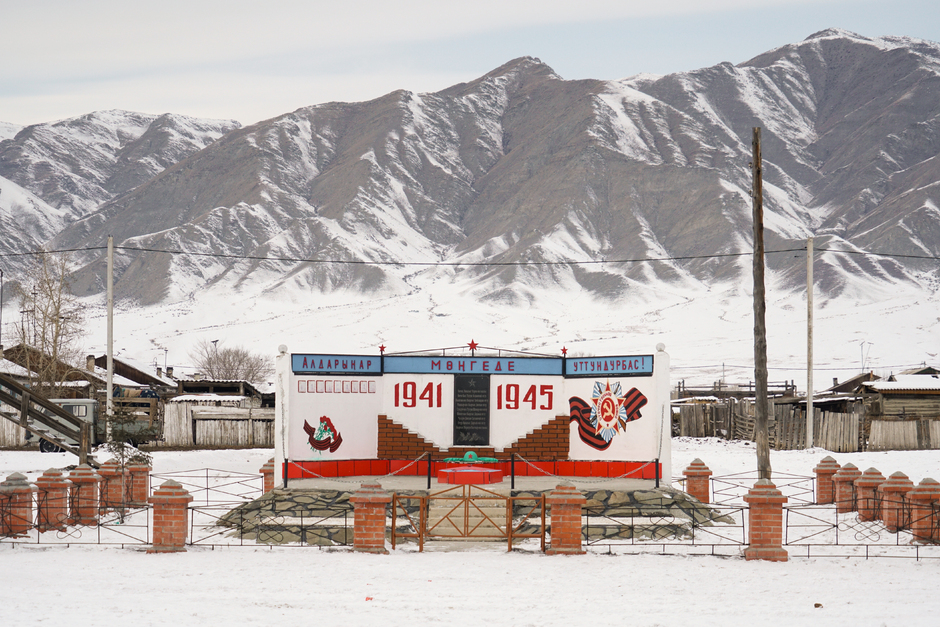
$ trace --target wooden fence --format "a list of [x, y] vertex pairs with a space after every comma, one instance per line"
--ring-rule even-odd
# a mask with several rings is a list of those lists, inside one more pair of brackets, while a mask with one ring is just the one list
[[[679, 406], [678, 435], [690, 437], [717, 437], [727, 439], [754, 440], [755, 406], [752, 401], [738, 401], [729, 398], [725, 402], [708, 404], [692, 404]], [[864, 411], [860, 403], [855, 403], [850, 413], [831, 412], [814, 407], [814, 445], [835, 452], [855, 452], [864, 449], [866, 443]], [[805, 409], [796, 404], [775, 402], [769, 399], [768, 431], [770, 446], [777, 450], [805, 449], [806, 431]]]
[[274, 409], [267, 409], [243, 407], [215, 406], [187, 402], [171, 403], [166, 404], [164, 414], [164, 439], [162, 445], [170, 447], [188, 447], [197, 446], [222, 447], [274, 447]]

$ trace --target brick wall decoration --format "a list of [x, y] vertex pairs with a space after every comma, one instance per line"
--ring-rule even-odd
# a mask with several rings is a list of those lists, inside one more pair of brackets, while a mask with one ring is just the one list
[[568, 459], [570, 417], [558, 416], [501, 451], [497, 451], [492, 447], [453, 447], [445, 449], [436, 446], [384, 415], [378, 415], [378, 459], [414, 459], [426, 453], [430, 454], [434, 460], [439, 460], [448, 457], [461, 457], [469, 450], [473, 450], [479, 457], [494, 457], [501, 460], [507, 460], [515, 453], [530, 461], [562, 461]]
[[530, 461], [559, 461], [568, 460], [569, 450], [570, 416], [557, 416], [541, 427], [520, 439], [504, 450], [503, 455], [507, 459], [513, 454], [517, 454]]

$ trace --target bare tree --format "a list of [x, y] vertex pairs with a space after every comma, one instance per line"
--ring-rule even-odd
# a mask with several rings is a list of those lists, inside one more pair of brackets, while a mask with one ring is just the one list
[[261, 354], [253, 353], [242, 347], [218, 347], [218, 341], [213, 342], [202, 339], [198, 342], [190, 355], [195, 366], [206, 376], [215, 380], [243, 380], [255, 384], [264, 383], [270, 378], [274, 371], [272, 360]]
[[82, 358], [83, 313], [76, 298], [69, 290], [69, 260], [67, 255], [39, 254], [27, 279], [18, 285], [17, 294], [20, 303], [21, 321], [15, 325], [16, 335], [23, 353], [21, 359], [29, 373], [31, 388], [51, 398], [62, 396], [65, 381], [79, 379], [77, 366]]

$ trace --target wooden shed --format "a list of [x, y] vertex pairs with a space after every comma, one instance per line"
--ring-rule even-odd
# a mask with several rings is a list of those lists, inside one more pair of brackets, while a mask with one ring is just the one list
[[167, 400], [164, 412], [164, 445], [170, 447], [190, 447], [223, 448], [248, 447], [268, 448], [274, 446], [274, 409], [262, 408], [260, 399], [246, 396], [214, 394], [186, 394]]
[[866, 401], [870, 423], [869, 450], [909, 450], [940, 449], [940, 374], [917, 374], [913, 375], [895, 375], [886, 380], [863, 383], [862, 388], [870, 395]]

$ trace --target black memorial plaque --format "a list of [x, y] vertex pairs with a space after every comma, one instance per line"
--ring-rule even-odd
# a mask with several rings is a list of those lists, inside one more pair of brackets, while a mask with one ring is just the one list
[[454, 446], [461, 446], [488, 445], [490, 420], [489, 409], [489, 375], [466, 375], [456, 374], [454, 378]]

